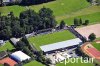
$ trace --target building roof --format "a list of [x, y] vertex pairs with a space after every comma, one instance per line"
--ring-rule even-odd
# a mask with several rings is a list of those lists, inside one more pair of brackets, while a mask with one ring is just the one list
[[8, 55], [6, 51], [1, 51], [0, 54], [0, 59], [1, 59]]
[[24, 61], [28, 59], [28, 60], [32, 57], [30, 57], [21, 51], [17, 51], [13, 53], [12, 52], [11, 57], [13, 57], [15, 60], [20, 61]]
[[10, 39], [13, 44], [16, 45], [17, 43], [20, 39], [14, 38], [12, 38]]
[[10, 2], [10, 0], [3, 0], [3, 2]]
[[10, 65], [11, 66], [13, 66], [18, 63], [16, 62], [10, 58], [8, 57], [6, 58], [5, 58], [1, 60], [0, 59], [0, 64], [2, 64], [6, 63]]
[[5, 42], [2, 40], [0, 40], [0, 44], [3, 44]]
[[43, 50], [42, 51], [46, 52], [59, 49], [64, 48], [75, 45], [81, 44], [83, 42], [78, 38], [74, 39], [73, 39], [65, 41], [60, 42], [47, 45], [41, 46], [39, 47]]

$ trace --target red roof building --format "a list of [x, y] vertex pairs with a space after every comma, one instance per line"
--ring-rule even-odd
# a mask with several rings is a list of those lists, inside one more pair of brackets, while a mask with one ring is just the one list
[[1, 60], [0, 59], [0, 64], [2, 64], [6, 63], [10, 65], [11, 66], [13, 66], [18, 63], [16, 62], [10, 58], [8, 57], [6, 58], [5, 58]]

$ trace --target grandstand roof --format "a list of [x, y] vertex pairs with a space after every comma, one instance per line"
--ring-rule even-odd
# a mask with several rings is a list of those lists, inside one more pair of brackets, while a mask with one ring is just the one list
[[68, 47], [80, 44], [83, 42], [78, 38], [74, 38], [76, 39], [73, 39], [65, 41], [60, 42], [47, 45], [41, 46], [39, 47], [43, 50], [42, 51], [46, 52], [59, 49]]

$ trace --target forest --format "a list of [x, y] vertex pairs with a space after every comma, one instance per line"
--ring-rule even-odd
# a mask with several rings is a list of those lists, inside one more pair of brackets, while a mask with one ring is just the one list
[[38, 13], [33, 10], [29, 10], [31, 9], [21, 12], [19, 16], [20, 17], [15, 17], [13, 13], [14, 12], [10, 12], [7, 16], [2, 16], [1, 12], [0, 14], [0, 39], [6, 40], [12, 37], [20, 37], [26, 35], [24, 34], [28, 34], [34, 31], [35, 32], [39, 30], [51, 28], [55, 28], [57, 24], [57, 23], [53, 14], [53, 11], [51, 9], [43, 7], [43, 8], [40, 9]]

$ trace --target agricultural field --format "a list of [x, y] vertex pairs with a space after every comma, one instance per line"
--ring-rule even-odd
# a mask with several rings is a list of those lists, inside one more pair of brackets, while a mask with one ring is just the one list
[[8, 49], [9, 50], [10, 50], [14, 49], [13, 45], [8, 41], [4, 44], [6, 45], [0, 46], [0, 51], [4, 51]]
[[65, 65], [65, 63], [59, 63], [55, 66], [79, 66], [79, 65], [82, 66], [94, 66], [94, 64], [90, 63], [81, 63], [81, 59], [78, 63], [68, 63]]
[[39, 62], [35, 61], [33, 61], [24, 65], [25, 66], [45, 66]]
[[34, 37], [32, 37], [28, 39], [30, 43], [34, 45], [37, 49], [40, 49], [40, 46], [53, 43], [59, 42], [71, 39], [75, 38], [75, 36], [70, 32], [66, 30], [66, 31], [57, 32], [50, 34], [42, 35]]

